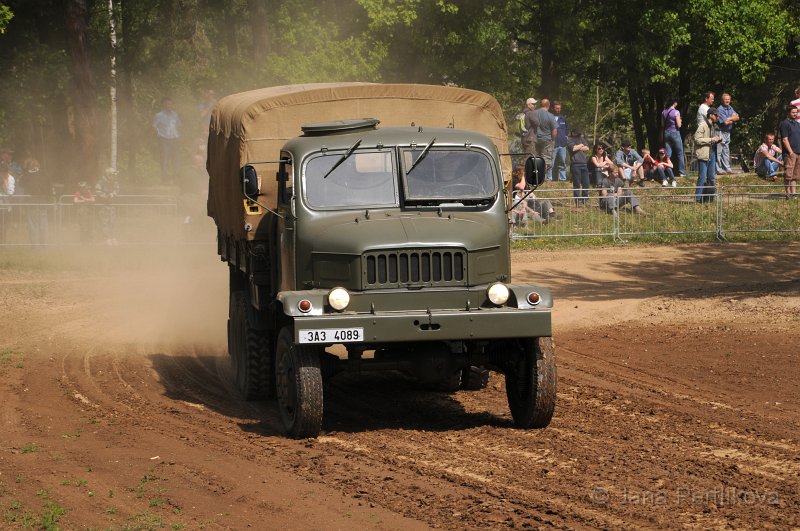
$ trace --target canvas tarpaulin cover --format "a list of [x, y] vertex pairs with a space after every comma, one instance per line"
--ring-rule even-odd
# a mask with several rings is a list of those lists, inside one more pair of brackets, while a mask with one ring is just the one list
[[[331, 83], [271, 87], [235, 94], [222, 98], [213, 110], [209, 131], [207, 169], [209, 174], [208, 212], [224, 235], [236, 238], [253, 238], [260, 216], [247, 216], [244, 210], [239, 168], [252, 161], [278, 161], [281, 147], [290, 139], [302, 134], [301, 126], [310, 123], [357, 118], [378, 118], [382, 127], [404, 126], [451, 127], [480, 132], [490, 137], [501, 153], [508, 153], [506, 124], [500, 105], [492, 96], [482, 92], [454, 87], [409, 84]], [[275, 164], [264, 170], [258, 168], [261, 178], [259, 203], [275, 206], [277, 187], [274, 177], [277, 168]], [[504, 178], [508, 181], [509, 161], [506, 157], [503, 161]], [[249, 233], [244, 229], [246, 222], [254, 227]]]

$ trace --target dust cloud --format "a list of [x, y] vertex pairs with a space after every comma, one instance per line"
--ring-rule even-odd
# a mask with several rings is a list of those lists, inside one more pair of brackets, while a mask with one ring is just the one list
[[111, 340], [161, 344], [202, 345], [224, 348], [226, 340], [226, 326], [228, 307], [228, 275], [226, 266], [219, 261], [213, 246], [169, 250], [167, 253], [162, 249], [132, 248], [129, 252], [142, 253], [147, 256], [134, 256], [133, 260], [151, 261], [154, 255], [160, 256], [158, 267], [139, 270], [121, 269], [102, 281], [106, 285], [103, 306], [108, 307], [106, 332]]
[[[129, 345], [123, 350], [135, 353], [176, 344], [225, 351], [228, 304], [228, 270], [217, 254], [212, 221], [203, 222], [202, 231], [188, 240], [161, 219], [156, 224], [138, 218], [122, 230], [117, 247], [96, 243], [87, 245], [53, 244], [43, 249], [28, 249], [23, 246], [0, 246], [0, 284], [5, 285], [6, 305], [17, 313], [24, 307], [44, 309], [54, 317], [50, 322], [49, 335], [81, 338], [88, 341]], [[169, 230], [176, 235], [170, 242], [158, 237]], [[159, 244], [133, 243], [148, 241], [148, 236]], [[140, 226], [138, 235], [132, 225]], [[29, 280], [36, 284], [36, 289], [31, 288]]]

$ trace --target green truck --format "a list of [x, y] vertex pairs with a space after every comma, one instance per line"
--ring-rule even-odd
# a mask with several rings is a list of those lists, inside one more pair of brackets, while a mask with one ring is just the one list
[[[511, 204], [505, 120], [497, 100], [484, 93], [460, 88], [422, 85], [345, 83], [281, 86], [231, 95], [221, 100], [213, 112], [208, 141], [209, 214], [217, 224], [219, 256], [229, 265], [230, 288], [228, 346], [236, 386], [247, 400], [275, 398], [286, 433], [297, 438], [318, 436], [323, 422], [323, 381], [342, 371], [404, 371], [428, 386], [448, 391], [484, 388], [490, 369], [504, 374], [511, 415], [518, 428], [540, 428], [549, 425], [555, 407], [557, 378], [551, 321], [552, 297], [548, 288], [511, 281], [509, 223]], [[526, 179], [541, 184], [544, 160], [531, 158], [526, 161]]]

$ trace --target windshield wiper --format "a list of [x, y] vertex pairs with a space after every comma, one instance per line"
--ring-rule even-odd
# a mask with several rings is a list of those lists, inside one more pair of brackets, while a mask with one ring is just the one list
[[363, 139], [359, 139], [354, 143], [330, 169], [326, 173], [323, 177], [324, 180], [326, 178], [349, 157], [361, 143]]
[[407, 176], [427, 154], [434, 143], [436, 139], [435, 136], [424, 148], [420, 155], [406, 172]]

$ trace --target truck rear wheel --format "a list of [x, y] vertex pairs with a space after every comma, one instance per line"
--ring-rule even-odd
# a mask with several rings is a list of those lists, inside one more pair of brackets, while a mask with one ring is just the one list
[[557, 374], [554, 345], [551, 337], [521, 339], [516, 341], [519, 351], [514, 353], [505, 368], [506, 389], [509, 406], [515, 423], [519, 428], [543, 428], [549, 424], [553, 416], [556, 400]]
[[294, 342], [294, 335], [291, 327], [284, 327], [279, 333], [277, 342], [275, 370], [277, 403], [282, 422], [289, 437], [298, 438], [317, 437], [321, 429], [323, 410], [323, 390], [319, 347], [299, 345]]
[[236, 386], [246, 400], [266, 399], [274, 396], [274, 387], [272, 377], [272, 358], [269, 335], [252, 327], [248, 318], [247, 295], [246, 291], [233, 291], [231, 295], [231, 307], [229, 323], [229, 353], [231, 357], [232, 369]]

